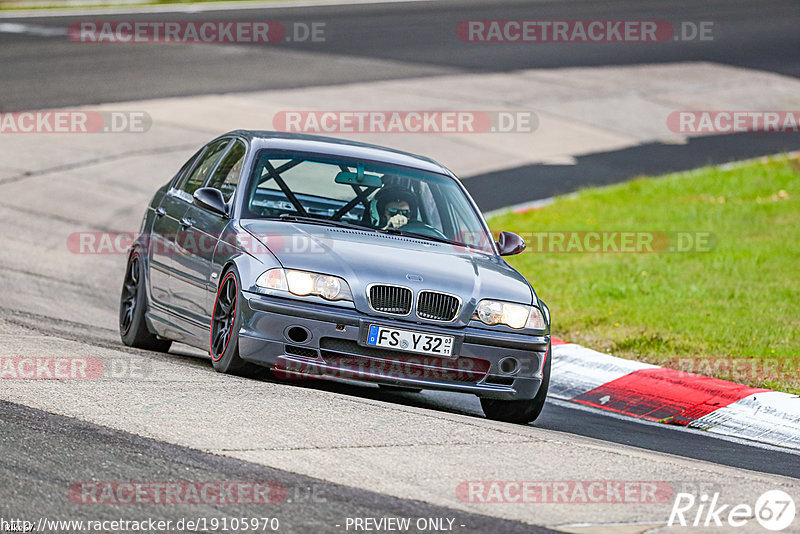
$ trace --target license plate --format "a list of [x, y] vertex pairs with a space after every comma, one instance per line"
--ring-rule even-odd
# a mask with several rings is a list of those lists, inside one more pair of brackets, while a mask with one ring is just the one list
[[440, 335], [429, 334], [379, 326], [374, 324], [369, 327], [367, 339], [367, 345], [397, 350], [442, 356], [451, 356], [453, 348], [453, 337]]

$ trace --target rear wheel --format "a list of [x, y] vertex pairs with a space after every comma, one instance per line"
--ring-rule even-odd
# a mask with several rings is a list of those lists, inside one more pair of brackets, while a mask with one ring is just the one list
[[134, 251], [129, 257], [120, 299], [119, 322], [120, 337], [125, 345], [137, 348], [164, 352], [168, 351], [171, 345], [171, 340], [161, 339], [149, 331], [145, 320], [146, 306], [146, 296], [144, 270], [144, 265], [138, 252]]
[[544, 406], [549, 386], [551, 361], [552, 357], [550, 347], [548, 346], [545, 365], [543, 371], [543, 376], [542, 383], [535, 397], [531, 399], [507, 401], [501, 400], [480, 398], [484, 413], [488, 419], [519, 424], [526, 424], [535, 421], [539, 416]]
[[259, 370], [259, 366], [242, 360], [239, 355], [238, 332], [241, 326], [241, 295], [239, 279], [235, 270], [231, 268], [222, 277], [212, 314], [209, 348], [214, 369], [219, 372], [240, 375], [251, 374]]

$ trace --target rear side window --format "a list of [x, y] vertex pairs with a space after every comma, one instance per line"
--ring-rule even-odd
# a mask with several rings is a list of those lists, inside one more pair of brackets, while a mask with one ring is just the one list
[[185, 178], [187, 173], [191, 170], [196, 160], [199, 158], [203, 151], [202, 147], [186, 162], [176, 174], [171, 181], [171, 187], [177, 188], [179, 184], [183, 182]]
[[228, 202], [235, 192], [238, 185], [246, 151], [246, 145], [240, 140], [235, 140], [232, 146], [215, 170], [213, 175], [207, 186], [218, 189], [222, 192], [224, 200]]
[[182, 191], [186, 193], [191, 197], [196, 190], [203, 186], [209, 173], [214, 167], [230, 140], [224, 139], [210, 144], [201, 157], [200, 162], [196, 165], [194, 169], [182, 182], [178, 188]]

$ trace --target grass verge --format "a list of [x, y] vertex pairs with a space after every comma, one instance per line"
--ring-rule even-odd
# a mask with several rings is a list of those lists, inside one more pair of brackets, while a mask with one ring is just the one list
[[[742, 383], [800, 394], [800, 158], [778, 157], [726, 167], [713, 167], [655, 178], [641, 178], [620, 185], [582, 190], [575, 195], [557, 198], [553, 204], [521, 214], [505, 214], [490, 219], [492, 230], [510, 230], [524, 235], [530, 249], [508, 260], [530, 280], [552, 311], [554, 336], [620, 356]], [[637, 231], [634, 242], [650, 236], [652, 252], [642, 245], [637, 252], [586, 252], [586, 248], [604, 246], [586, 231], [604, 232], [610, 244], [612, 232]], [[657, 251], [667, 243], [687, 245], [690, 239], [701, 242], [690, 251]], [[616, 243], [621, 246], [621, 234], [617, 234]]]

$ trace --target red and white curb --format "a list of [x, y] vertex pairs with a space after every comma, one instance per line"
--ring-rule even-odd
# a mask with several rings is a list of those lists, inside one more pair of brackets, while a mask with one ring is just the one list
[[552, 342], [552, 378], [549, 395], [556, 398], [642, 419], [704, 430], [716, 434], [755, 441], [775, 446], [800, 449], [800, 397], [786, 393], [751, 387], [727, 381], [616, 357], [554, 338]]

